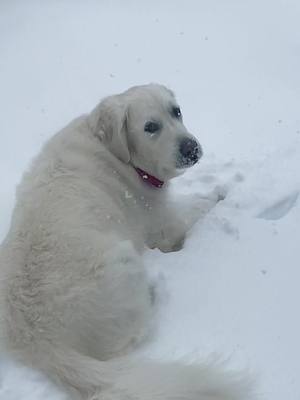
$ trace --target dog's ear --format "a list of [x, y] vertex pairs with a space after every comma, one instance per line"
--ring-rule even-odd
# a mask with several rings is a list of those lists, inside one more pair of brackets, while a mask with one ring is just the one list
[[128, 143], [127, 121], [128, 115], [128, 111], [126, 103], [119, 95], [108, 97], [101, 102], [92, 112], [89, 117], [90, 125], [93, 132], [117, 158], [126, 163], [129, 163], [130, 159], [130, 153]]

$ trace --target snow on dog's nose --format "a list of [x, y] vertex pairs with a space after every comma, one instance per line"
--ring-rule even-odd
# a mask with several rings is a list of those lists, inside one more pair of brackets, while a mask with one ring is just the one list
[[201, 146], [195, 139], [189, 138], [185, 138], [180, 141], [179, 146], [179, 154], [178, 167], [181, 168], [188, 167], [193, 165], [199, 161], [199, 160], [202, 156], [203, 152]]

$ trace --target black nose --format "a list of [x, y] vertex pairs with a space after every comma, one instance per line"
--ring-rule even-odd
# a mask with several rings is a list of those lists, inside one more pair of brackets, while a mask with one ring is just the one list
[[196, 140], [188, 138], [185, 138], [181, 140], [179, 147], [179, 151], [182, 158], [182, 160], [183, 164], [188, 165], [192, 165], [194, 164], [201, 158], [202, 154], [202, 150], [200, 145]]

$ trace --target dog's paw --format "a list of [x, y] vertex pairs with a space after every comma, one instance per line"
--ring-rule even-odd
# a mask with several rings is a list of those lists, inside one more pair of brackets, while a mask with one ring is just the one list
[[172, 224], [163, 228], [162, 230], [151, 235], [148, 239], [148, 246], [151, 250], [156, 248], [165, 253], [179, 251], [182, 249], [185, 241], [186, 231], [186, 225], [184, 221], [180, 225], [180, 230], [177, 224]]
[[[226, 197], [228, 193], [228, 189], [227, 185], [216, 185], [209, 193], [204, 196], [202, 196], [202, 200], [203, 198], [210, 201], [212, 202], [210, 203], [215, 203], [215, 204], [221, 201], [225, 200]], [[199, 196], [201, 200], [201, 195], [199, 195]]]
[[180, 251], [183, 248], [185, 240], [185, 236], [181, 237], [176, 239], [177, 240], [172, 240], [166, 239], [161, 241], [158, 246], [157, 246], [159, 250], [165, 253], [172, 252]]

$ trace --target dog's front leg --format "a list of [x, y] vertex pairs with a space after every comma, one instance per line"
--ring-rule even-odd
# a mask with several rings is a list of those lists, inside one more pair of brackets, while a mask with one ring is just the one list
[[161, 211], [156, 218], [156, 222], [153, 229], [150, 230], [147, 243], [150, 248], [158, 248], [163, 252], [171, 252], [181, 250], [184, 244], [187, 232], [191, 229], [196, 222], [207, 214], [216, 204], [219, 199], [203, 198], [197, 195], [191, 196], [181, 196], [181, 198], [175, 202], [169, 202], [168, 207]]

